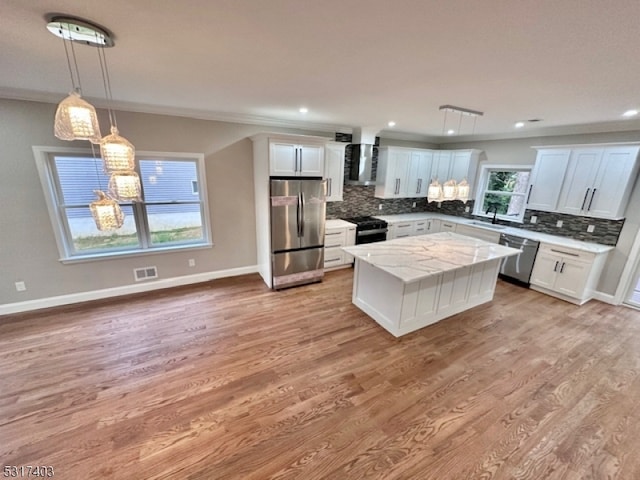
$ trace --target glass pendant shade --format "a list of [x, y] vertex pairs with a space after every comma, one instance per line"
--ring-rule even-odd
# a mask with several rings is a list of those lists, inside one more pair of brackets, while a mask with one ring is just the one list
[[443, 200], [448, 201], [456, 199], [457, 193], [457, 186], [455, 180], [452, 179], [444, 183], [443, 188]]
[[95, 144], [99, 143], [101, 136], [96, 111], [94, 107], [83, 99], [77, 92], [72, 92], [69, 96], [60, 102], [56, 111], [54, 127], [54, 133], [57, 138], [68, 141], [79, 140], [87, 140]]
[[109, 192], [113, 198], [119, 201], [128, 202], [137, 201], [141, 201], [141, 189], [139, 175], [134, 171], [120, 171], [112, 173], [109, 183]]
[[428, 202], [439, 202], [443, 201], [443, 191], [442, 187], [436, 179], [431, 182], [428, 188], [427, 196]]
[[90, 204], [90, 209], [98, 230], [103, 231], [117, 230], [124, 224], [124, 215], [118, 203], [114, 200], [110, 198], [103, 192], [99, 190], [95, 190], [94, 192], [98, 197], [98, 199]]
[[470, 187], [466, 179], [464, 179], [458, 184], [457, 189], [457, 200], [459, 200], [463, 202], [463, 203], [467, 203], [470, 193]]
[[110, 173], [118, 171], [134, 170], [135, 166], [135, 148], [127, 139], [119, 135], [118, 129], [112, 125], [110, 135], [105, 136], [100, 142], [100, 148], [105, 172]]

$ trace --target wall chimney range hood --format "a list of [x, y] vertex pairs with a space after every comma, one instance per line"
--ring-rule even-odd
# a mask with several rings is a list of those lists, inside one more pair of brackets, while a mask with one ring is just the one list
[[349, 185], [357, 185], [361, 186], [376, 185], [376, 180], [373, 176], [373, 147], [375, 142], [376, 130], [364, 130], [361, 128], [356, 128], [353, 130], [351, 158], [351, 165], [349, 171], [349, 177], [345, 183]]

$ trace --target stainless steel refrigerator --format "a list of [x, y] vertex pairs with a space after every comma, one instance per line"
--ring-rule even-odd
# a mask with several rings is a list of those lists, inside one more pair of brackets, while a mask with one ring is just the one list
[[321, 281], [324, 274], [324, 230], [326, 203], [326, 180], [272, 179], [270, 185], [271, 207], [271, 242], [272, 280], [273, 288], [278, 289], [309, 283]]

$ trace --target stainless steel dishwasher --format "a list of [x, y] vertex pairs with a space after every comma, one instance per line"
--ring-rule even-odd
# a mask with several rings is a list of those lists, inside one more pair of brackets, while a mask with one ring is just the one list
[[529, 287], [529, 283], [534, 263], [539, 246], [539, 242], [532, 240], [502, 233], [500, 237], [500, 244], [520, 250], [520, 253], [514, 256], [504, 258], [502, 262], [499, 275], [502, 279], [524, 286]]

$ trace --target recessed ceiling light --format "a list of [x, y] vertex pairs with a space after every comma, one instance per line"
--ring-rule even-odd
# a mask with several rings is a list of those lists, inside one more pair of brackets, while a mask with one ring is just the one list
[[299, 112], [303, 114], [309, 113], [308, 112], [308, 108], [304, 107], [300, 107]]
[[517, 121], [514, 125], [515, 128], [520, 128], [524, 127], [525, 123], [520, 121], [518, 123]]
[[447, 135], [453, 135], [455, 132], [455, 130], [451, 129], [447, 131]]
[[638, 110], [632, 109], [633, 110], [628, 110], [625, 112], [623, 114], [624, 117], [630, 117], [638, 115]]
[[388, 124], [389, 127], [394, 127], [396, 124], [397, 123], [393, 121], [389, 121]]

